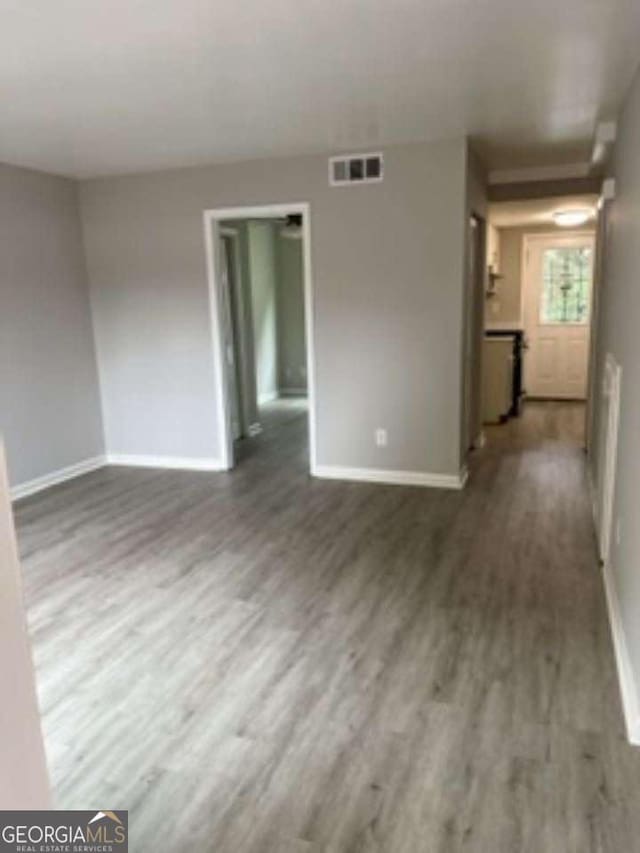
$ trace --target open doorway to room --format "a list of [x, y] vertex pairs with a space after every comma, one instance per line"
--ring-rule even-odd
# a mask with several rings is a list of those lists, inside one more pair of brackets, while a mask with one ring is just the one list
[[589, 394], [590, 344], [595, 312], [594, 270], [597, 196], [592, 194], [490, 203], [487, 236], [487, 288], [486, 292], [483, 355], [483, 423], [497, 424], [521, 417], [526, 409], [530, 418], [538, 417], [543, 421], [554, 411], [573, 439], [584, 445], [587, 398]]
[[297, 204], [204, 211], [213, 339], [216, 352], [216, 392], [220, 430], [220, 453], [224, 468], [231, 468], [257, 455], [279, 464], [295, 458], [313, 472], [315, 456], [315, 428], [312, 301], [309, 236], [309, 210], [307, 205]]

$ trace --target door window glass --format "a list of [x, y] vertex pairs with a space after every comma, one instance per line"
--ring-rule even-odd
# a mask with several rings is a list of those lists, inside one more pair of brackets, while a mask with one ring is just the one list
[[572, 324], [585, 325], [589, 322], [592, 272], [592, 249], [587, 246], [577, 247], [557, 246], [543, 251], [541, 302], [540, 301], [540, 322], [544, 324]]

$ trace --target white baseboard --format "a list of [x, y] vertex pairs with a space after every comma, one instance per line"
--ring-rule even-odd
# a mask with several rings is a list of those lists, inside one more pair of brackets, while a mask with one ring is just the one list
[[208, 458], [154, 456], [120, 454], [109, 454], [103, 456], [94, 457], [15, 486], [10, 491], [11, 500], [16, 501], [29, 496], [58, 484], [75, 478], [107, 465], [175, 469], [199, 471], [220, 471], [225, 470], [218, 459]]
[[160, 456], [129, 454], [107, 454], [106, 461], [108, 465], [152, 468], [175, 469], [197, 471], [220, 471], [225, 470], [220, 460], [212, 458]]
[[264, 393], [258, 395], [258, 405], [262, 405], [277, 400], [280, 392], [276, 391], [272, 391]]
[[247, 431], [249, 437], [254, 437], [262, 432], [262, 425], [258, 422], [249, 425]]
[[[640, 698], [636, 681], [634, 676], [622, 621], [618, 595], [610, 563], [603, 560], [602, 571], [610, 628], [612, 636], [619, 685], [628, 740], [631, 744], [640, 746]], [[588, 466], [588, 484], [598, 551], [600, 553], [601, 547], [598, 512], [598, 496], [591, 467]]]
[[307, 388], [288, 388], [280, 388], [279, 392], [280, 396], [287, 397], [305, 397], [309, 394]]
[[425, 472], [399, 471], [380, 469], [359, 468], [319, 465], [312, 470], [312, 475], [320, 478], [397, 485], [417, 486], [450, 489], [463, 489], [469, 474], [465, 467], [458, 475], [437, 474]]
[[97, 456], [63, 468], [15, 486], [10, 491], [11, 500], [16, 501], [58, 484], [90, 472], [106, 465], [106, 456]]
[[603, 565], [603, 576], [618, 675], [620, 689], [628, 739], [631, 744], [640, 746], [640, 699], [632, 666], [621, 616], [619, 601], [612, 571], [610, 565]]

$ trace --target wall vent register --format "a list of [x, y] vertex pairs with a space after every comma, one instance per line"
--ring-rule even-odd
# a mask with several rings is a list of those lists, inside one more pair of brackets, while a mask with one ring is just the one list
[[369, 153], [367, 154], [346, 155], [331, 157], [329, 161], [329, 183], [333, 186], [350, 185], [380, 182], [383, 178], [383, 155], [379, 153]]

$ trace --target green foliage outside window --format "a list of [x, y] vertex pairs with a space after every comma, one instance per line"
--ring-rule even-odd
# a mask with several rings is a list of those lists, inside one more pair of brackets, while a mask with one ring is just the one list
[[543, 251], [543, 284], [540, 311], [540, 322], [550, 324], [587, 324], [589, 319], [592, 270], [592, 251], [590, 247], [556, 247]]

